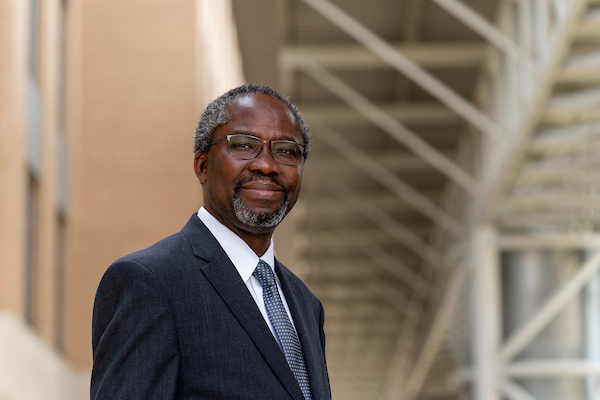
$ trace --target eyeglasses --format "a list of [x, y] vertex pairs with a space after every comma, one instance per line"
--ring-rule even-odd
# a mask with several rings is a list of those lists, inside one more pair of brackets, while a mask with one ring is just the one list
[[271, 155], [275, 161], [281, 164], [291, 166], [298, 165], [301, 161], [303, 157], [303, 152], [304, 146], [293, 141], [285, 140], [274, 140], [270, 141], [261, 139], [253, 136], [241, 134], [226, 135], [226, 136], [211, 143], [212, 146], [227, 139], [228, 143], [228, 153], [233, 157], [240, 159], [247, 160], [256, 158], [261, 151], [264, 143], [269, 143]]

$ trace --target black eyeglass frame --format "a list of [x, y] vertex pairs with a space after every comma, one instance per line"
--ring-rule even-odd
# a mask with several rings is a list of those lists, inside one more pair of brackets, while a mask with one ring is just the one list
[[[211, 142], [211, 146], [227, 140], [228, 144], [228, 154], [233, 157], [238, 159], [247, 160], [255, 159], [260, 154], [265, 143], [269, 143], [269, 151], [273, 159], [278, 163], [284, 165], [291, 166], [295, 166], [300, 164], [304, 158], [304, 154], [305, 146], [294, 141], [290, 140], [276, 139], [278, 140], [265, 140], [252, 135], [242, 134], [229, 134], [213, 142]], [[259, 150], [251, 157], [241, 157], [234, 155], [230, 152], [231, 147], [230, 142], [230, 137], [246, 137], [258, 140], [258, 141], [262, 142]], [[292, 143], [300, 147], [301, 153], [298, 162], [294, 164], [285, 163], [280, 161], [273, 153], [273, 142], [279, 142]]]

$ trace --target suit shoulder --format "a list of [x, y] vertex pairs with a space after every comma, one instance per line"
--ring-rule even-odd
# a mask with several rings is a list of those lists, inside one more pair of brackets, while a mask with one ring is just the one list
[[191, 252], [191, 246], [187, 237], [181, 232], [176, 233], [166, 237], [146, 248], [131, 253], [115, 261], [115, 263], [126, 261], [135, 261], [146, 265], [162, 259], [169, 259], [188, 252]]
[[142, 270], [153, 275], [158, 279], [164, 279], [166, 274], [172, 273], [177, 266], [185, 265], [190, 258], [193, 257], [193, 252], [188, 238], [180, 231], [163, 239], [144, 249], [139, 250], [124, 256], [114, 261], [108, 269], [105, 274], [117, 274], [124, 271]]

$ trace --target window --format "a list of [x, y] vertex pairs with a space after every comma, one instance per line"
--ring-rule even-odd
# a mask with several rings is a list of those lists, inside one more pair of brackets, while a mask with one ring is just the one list
[[65, 338], [64, 332], [65, 318], [65, 298], [64, 294], [65, 290], [65, 256], [66, 234], [66, 218], [63, 212], [57, 212], [55, 244], [56, 242], [55, 257], [55, 276], [54, 299], [55, 309], [54, 334], [56, 347], [60, 350], [64, 352], [65, 344], [64, 340]]
[[30, 324], [35, 325], [36, 316], [35, 303], [36, 305], [37, 251], [37, 237], [38, 215], [38, 181], [34, 174], [30, 171], [28, 179], [27, 189], [26, 212], [26, 236], [25, 249], [26, 253], [25, 258], [25, 318]]

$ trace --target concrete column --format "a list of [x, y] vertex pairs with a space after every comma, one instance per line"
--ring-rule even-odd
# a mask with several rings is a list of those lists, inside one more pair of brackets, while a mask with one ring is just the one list
[[[600, 362], [600, 311], [599, 307], [600, 301], [600, 276], [596, 275], [590, 281], [586, 287], [584, 293], [584, 299], [585, 337], [585, 359], [595, 362]], [[592, 376], [585, 379], [585, 389], [587, 400], [600, 400], [600, 377], [596, 376]]]
[[472, 260], [471, 264], [472, 270], [471, 299], [472, 361], [472, 400], [501, 400], [498, 387], [498, 359], [500, 320], [498, 253], [495, 243], [495, 233], [492, 227], [483, 226], [474, 230], [471, 244]]

